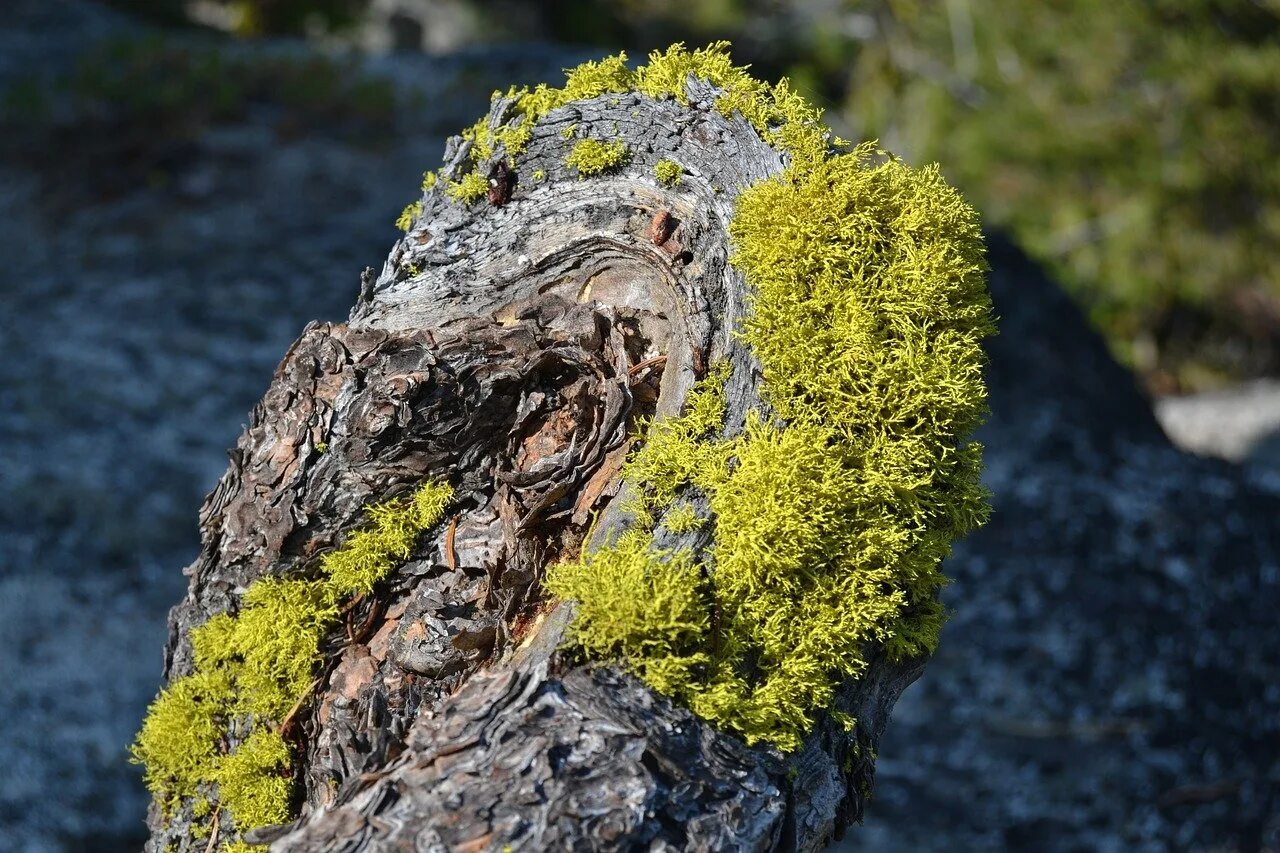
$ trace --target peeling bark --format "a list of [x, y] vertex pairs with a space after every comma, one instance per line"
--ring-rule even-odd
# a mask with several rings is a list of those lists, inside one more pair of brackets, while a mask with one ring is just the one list
[[[875, 748], [895, 700], [924, 666], [875, 660], [863, 678], [844, 687], [838, 705], [859, 720], [854, 734], [824, 718], [798, 753], [787, 757], [713, 729], [612, 666], [580, 664], [557, 653], [573, 607], [542, 600], [539, 581], [545, 566], [601, 541], [628, 523], [618, 474], [641, 416], [677, 414], [688, 391], [713, 360], [729, 359], [726, 428], [740, 430], [748, 411], [762, 411], [759, 365], [733, 332], [746, 311], [744, 282], [728, 262], [727, 227], [738, 192], [783, 168], [783, 160], [743, 119], [721, 117], [706, 84], [690, 83], [691, 106], [634, 95], [609, 95], [557, 109], [541, 121], [527, 150], [484, 201], [464, 206], [433, 189], [415, 226], [396, 244], [379, 275], [366, 274], [348, 325], [310, 325], [286, 356], [201, 512], [202, 553], [190, 569], [190, 593], [172, 612], [165, 670], [171, 679], [191, 671], [190, 629], [236, 604], [247, 585], [261, 576], [315, 572], [316, 559], [362, 522], [362, 507], [408, 491], [426, 478], [448, 479], [457, 493], [446, 520], [422, 540], [412, 559], [371, 595], [350, 605], [325, 650], [327, 666], [285, 730], [297, 748], [301, 817], [294, 825], [249, 833], [277, 850], [815, 849], [860, 816], [872, 783]], [[630, 160], [616, 173], [580, 181], [563, 163], [574, 136], [625, 140]], [[166, 823], [153, 807], [151, 848], [200, 849], [182, 815]], [[682, 183], [666, 189], [653, 176], [653, 165], [665, 157], [684, 166]], [[470, 151], [457, 137], [448, 146], [442, 177], [459, 175]], [[698, 530], [660, 543], [704, 549], [709, 533]], [[499, 122], [511, 105], [499, 100], [491, 116]]]

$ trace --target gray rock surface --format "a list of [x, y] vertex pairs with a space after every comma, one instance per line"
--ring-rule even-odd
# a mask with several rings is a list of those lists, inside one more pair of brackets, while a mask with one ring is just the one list
[[[166, 610], [187, 585], [178, 570], [196, 553], [196, 509], [226, 463], [223, 455], [287, 346], [310, 318], [339, 319], [352, 301], [361, 268], [384, 257], [396, 214], [440, 155], [442, 137], [482, 113], [489, 89], [513, 80], [549, 78], [575, 59], [562, 52], [526, 50], [434, 60], [399, 56], [378, 60], [374, 69], [427, 94], [426, 105], [376, 145], [325, 136], [284, 140], [260, 119], [213, 129], [173, 162], [169, 183], [102, 197], [67, 156], [33, 164], [0, 141], [0, 336], [10, 357], [0, 360], [0, 754], [0, 850], [134, 849], [143, 837], [145, 798], [124, 751], [159, 680]], [[901, 701], [880, 750], [880, 774], [865, 826], [846, 838], [847, 849], [1253, 849], [1280, 846], [1280, 692], [1274, 638], [1280, 599], [1280, 485], [1225, 462], [1197, 458], [1171, 447], [1142, 398], [1057, 289], [1015, 251], [997, 240], [992, 281], [1003, 332], [992, 344], [992, 423], [984, 430], [996, 511], [988, 527], [960, 545], [950, 565], [953, 618], [938, 656]], [[128, 23], [81, 3], [18, 0], [0, 18], [0, 84], [32, 69], [51, 72], [73, 60], [84, 44], [128, 30]]]

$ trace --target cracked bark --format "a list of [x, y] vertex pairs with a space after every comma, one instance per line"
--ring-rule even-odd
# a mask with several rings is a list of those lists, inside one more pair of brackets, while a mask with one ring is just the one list
[[[824, 718], [799, 752], [788, 757], [714, 730], [612, 666], [582, 664], [557, 653], [573, 607], [542, 600], [538, 584], [545, 565], [599, 543], [628, 524], [619, 472], [641, 417], [677, 414], [689, 389], [714, 359], [730, 360], [726, 431], [738, 431], [749, 410], [763, 411], [758, 364], [733, 331], [746, 309], [744, 282], [728, 262], [727, 227], [738, 192], [782, 169], [784, 160], [741, 117], [725, 118], [712, 109], [713, 89], [692, 81], [690, 106], [633, 95], [609, 95], [559, 108], [542, 121], [499, 197], [464, 206], [437, 189], [427, 193], [422, 214], [376, 275], [367, 270], [349, 324], [311, 324], [288, 352], [232, 455], [230, 467], [201, 509], [202, 552], [190, 569], [190, 593], [171, 613], [165, 672], [171, 679], [191, 671], [190, 628], [235, 605], [248, 584], [261, 576], [314, 572], [315, 559], [361, 523], [363, 506], [409, 491], [426, 478], [446, 478], [457, 491], [447, 517], [374, 594], [353, 603], [325, 647], [326, 667], [285, 731], [296, 745], [301, 816], [292, 826], [258, 829], [248, 836], [277, 850], [727, 849], [814, 850], [860, 816], [871, 786], [876, 745], [896, 699], [924, 666], [876, 660], [864, 678], [843, 686], [838, 705], [860, 721], [854, 736]], [[614, 174], [580, 180], [563, 163], [573, 138], [625, 139], [630, 160]], [[151, 849], [200, 849], [184, 812], [166, 821], [153, 806]], [[685, 167], [681, 183], [665, 189], [653, 178], [653, 165], [666, 157]], [[460, 175], [470, 151], [457, 137], [448, 144], [442, 178]], [[707, 532], [668, 537], [663, 546], [707, 547]], [[510, 105], [499, 100], [490, 116], [499, 122]]]

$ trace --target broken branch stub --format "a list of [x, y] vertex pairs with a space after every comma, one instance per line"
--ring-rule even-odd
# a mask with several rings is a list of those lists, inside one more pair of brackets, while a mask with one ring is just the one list
[[[282, 828], [214, 827], [281, 850], [814, 849], [861, 815], [874, 769], [874, 750], [894, 702], [924, 665], [873, 654], [868, 671], [839, 688], [835, 707], [858, 721], [852, 730], [823, 714], [799, 750], [787, 755], [714, 728], [620, 669], [559, 652], [574, 606], [549, 600], [539, 585], [547, 566], [612, 539], [633, 522], [621, 467], [651, 418], [674, 417], [712, 364], [726, 363], [724, 435], [742, 432], [751, 411], [768, 418], [757, 360], [736, 332], [750, 308], [747, 286], [729, 260], [728, 226], [741, 191], [784, 170], [786, 160], [743, 116], [718, 112], [714, 86], [690, 77], [687, 103], [618, 92], [569, 103], [541, 116], [519, 158], [472, 163], [470, 140], [450, 140], [441, 179], [473, 170], [491, 176], [489, 197], [464, 204], [437, 185], [375, 279], [368, 275], [348, 324], [312, 324], [290, 349], [201, 512], [202, 552], [190, 569], [190, 593], [172, 612], [165, 670], [171, 680], [193, 671], [190, 631], [220, 612], [236, 612], [243, 591], [260, 577], [313, 577], [316, 560], [365, 523], [364, 509], [436, 478], [454, 488], [444, 519], [420, 538], [411, 555], [367, 595], [348, 601], [322, 645], [319, 681], [290, 714], [284, 732], [292, 749], [298, 821]], [[151, 848], [197, 849], [208, 818], [186, 801], [153, 806]], [[623, 141], [627, 158], [616, 168], [583, 180], [565, 161], [574, 134]], [[706, 526], [658, 535], [659, 546], [706, 555], [712, 537]], [[653, 167], [662, 159], [680, 164], [684, 173], [673, 187], [656, 180]], [[512, 105], [498, 98], [489, 121], [505, 121]], [[693, 511], [708, 516], [708, 502], [693, 496]]]

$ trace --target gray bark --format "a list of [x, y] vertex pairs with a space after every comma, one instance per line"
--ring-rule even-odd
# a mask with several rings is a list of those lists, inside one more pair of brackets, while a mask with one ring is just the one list
[[[319, 685], [287, 729], [298, 749], [302, 817], [293, 825], [254, 832], [276, 850], [729, 849], [812, 850], [859, 818], [872, 783], [875, 749], [894, 703], [925, 662], [896, 665], [877, 659], [863, 679], [845, 685], [837, 705], [859, 719], [855, 737], [826, 719], [791, 757], [715, 730], [608, 664], [584, 664], [558, 652], [573, 608], [542, 600], [538, 583], [545, 565], [602, 541], [627, 524], [618, 475], [640, 416], [677, 414], [690, 387], [716, 358], [731, 361], [726, 431], [740, 430], [748, 410], [761, 411], [758, 364], [733, 333], [746, 309], [744, 282], [729, 264], [726, 230], [738, 192], [783, 168], [783, 161], [742, 118], [726, 119], [710, 107], [714, 92], [694, 84], [689, 108], [636, 95], [606, 96], [560, 108], [542, 121], [516, 167], [517, 183], [509, 203], [462, 205], [436, 189], [425, 194], [423, 213], [375, 277], [370, 270], [348, 325], [311, 325], [287, 354], [201, 514], [203, 550], [191, 568], [189, 595], [172, 611], [166, 669], [170, 679], [190, 672], [189, 630], [235, 602], [256, 577], [313, 572], [316, 558], [362, 522], [362, 508], [434, 477], [450, 480], [457, 492], [448, 518], [423, 539], [413, 559], [351, 610], [329, 643]], [[631, 159], [613, 174], [581, 180], [563, 164], [573, 138], [624, 139]], [[166, 824], [152, 809], [152, 847], [198, 848], [182, 815]], [[652, 175], [661, 158], [675, 159], [686, 171], [679, 186], [664, 189]], [[456, 137], [447, 148], [443, 178], [459, 173], [470, 152]], [[665, 544], [704, 548], [706, 533], [690, 533]], [[595, 512], [601, 519], [592, 542], [583, 541]], [[498, 102], [491, 117], [499, 121], [510, 105]]]

